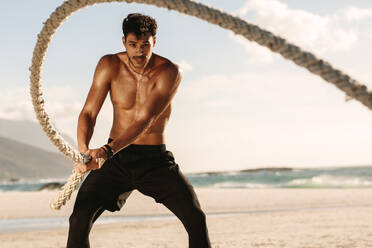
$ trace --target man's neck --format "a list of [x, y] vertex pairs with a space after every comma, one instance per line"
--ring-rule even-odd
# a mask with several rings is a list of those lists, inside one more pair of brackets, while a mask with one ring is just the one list
[[[131, 71], [142, 76], [149, 75], [152, 69], [153, 65], [153, 57], [151, 54], [151, 56], [147, 63], [141, 68], [136, 68], [130, 59], [128, 55], [127, 54], [128, 58], [128, 66]], [[145, 72], [148, 71], [148, 73]]]

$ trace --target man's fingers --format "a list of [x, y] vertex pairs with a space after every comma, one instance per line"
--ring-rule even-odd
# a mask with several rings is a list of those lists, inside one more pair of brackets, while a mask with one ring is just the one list
[[85, 168], [81, 165], [79, 165], [76, 167], [78, 172], [80, 173], [84, 173], [85, 172]]
[[80, 155], [81, 154], [83, 158], [83, 162], [84, 164], [88, 164], [92, 159], [92, 157], [91, 150], [88, 150], [83, 153], [81, 151]]
[[88, 171], [89, 169], [87, 165], [78, 163], [74, 163], [75, 169], [76, 171], [80, 173], [84, 173]]
[[83, 163], [86, 164], [90, 163], [92, 159], [92, 156], [88, 154], [83, 154]]
[[[74, 165], [78, 172], [83, 173], [84, 173], [91, 170], [95, 170], [101, 168], [101, 167], [105, 161], [106, 160], [99, 156], [99, 149], [95, 149], [91, 150], [87, 150], [84, 154], [81, 155], [84, 157], [84, 164], [76, 163], [75, 161]], [[89, 156], [90, 157], [89, 160], [85, 159]]]
[[96, 169], [100, 169], [104, 163], [105, 161], [105, 159], [101, 158], [96, 158], [96, 162], [98, 166]]

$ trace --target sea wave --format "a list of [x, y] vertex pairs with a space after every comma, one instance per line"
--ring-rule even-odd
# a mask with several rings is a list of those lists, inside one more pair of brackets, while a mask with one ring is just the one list
[[242, 188], [253, 189], [257, 189], [270, 188], [270, 186], [266, 184], [250, 183], [243, 183], [228, 181], [229, 182], [217, 183], [212, 186], [215, 188]]
[[372, 180], [369, 180], [358, 177], [337, 176], [325, 174], [307, 178], [301, 178], [295, 179], [282, 186], [283, 187], [307, 188], [355, 188], [372, 187]]
[[[264, 168], [243, 170], [239, 171], [217, 172], [209, 172], [186, 174], [185, 175], [194, 187], [207, 188], [245, 188], [249, 189], [276, 188], [372, 188], [372, 167], [360, 167], [306, 168], [289, 168], [284, 167], [280, 168]], [[61, 183], [66, 182], [67, 178], [45, 178], [43, 179], [22, 179], [18, 181], [4, 181], [0, 182], [0, 191], [35, 191], [40, 189], [43, 185], [54, 182]]]
[[16, 181], [1, 181], [0, 184], [0, 192], [15, 191], [35, 191], [40, 190], [41, 187], [47, 184], [52, 183], [63, 183], [63, 184], [67, 181], [67, 177], [62, 177], [64, 178], [52, 178], [32, 179], [20, 179]]
[[30, 184], [45, 183], [56, 182], [60, 182], [67, 181], [67, 177], [61, 177], [57, 178], [38, 178], [32, 179], [34, 178], [29, 179], [23, 178], [8, 180], [0, 180], [0, 185], [19, 184]]

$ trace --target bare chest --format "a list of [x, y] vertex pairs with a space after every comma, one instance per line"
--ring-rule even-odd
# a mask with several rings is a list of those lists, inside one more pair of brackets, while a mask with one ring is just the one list
[[149, 75], [136, 75], [130, 72], [126, 71], [122, 71], [112, 80], [111, 85], [110, 92], [111, 100], [114, 106], [125, 110], [129, 110], [136, 109], [142, 105], [143, 105], [147, 98], [150, 94], [155, 85], [155, 80]]

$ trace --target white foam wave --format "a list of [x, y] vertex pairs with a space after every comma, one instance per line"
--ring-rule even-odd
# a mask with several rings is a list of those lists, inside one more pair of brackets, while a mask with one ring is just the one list
[[222, 183], [217, 183], [213, 185], [216, 188], [241, 188], [256, 189], [265, 188], [269, 188], [269, 185], [263, 184], [250, 183], [242, 182], [220, 182]]
[[225, 176], [238, 175], [243, 173], [239, 171], [228, 171], [226, 172], [212, 172], [198, 173], [192, 174], [194, 173], [186, 174], [186, 175], [193, 178], [203, 177], [218, 176]]
[[358, 177], [336, 176], [332, 175], [328, 175], [324, 174], [326, 175], [313, 176], [315, 177], [304, 179], [295, 179], [291, 181], [286, 185], [291, 186], [307, 186], [312, 187], [310, 186], [319, 187], [338, 187], [342, 188], [351, 187], [371, 187], [372, 185], [372, 181], [363, 179]]

